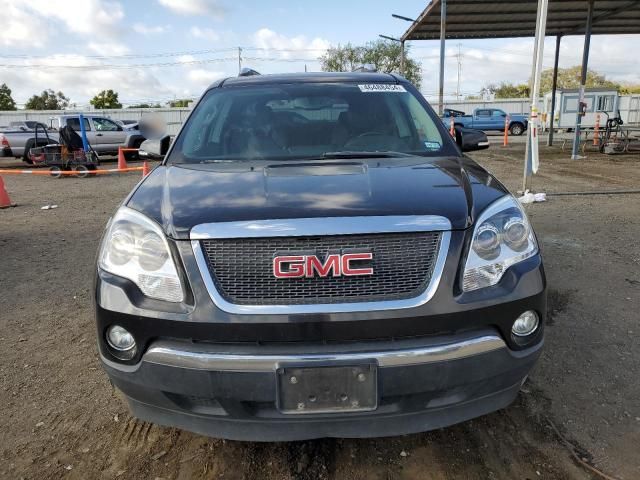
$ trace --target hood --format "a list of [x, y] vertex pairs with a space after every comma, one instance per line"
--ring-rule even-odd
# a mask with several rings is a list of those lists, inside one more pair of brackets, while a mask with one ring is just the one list
[[489, 174], [469, 159], [409, 157], [365, 160], [332, 160], [296, 162], [237, 161], [221, 163], [159, 166], [140, 184], [127, 201], [127, 205], [147, 215], [162, 225], [167, 235], [176, 239], [188, 239], [191, 228], [204, 223], [276, 219], [334, 217], [403, 215], [439, 215], [448, 218], [454, 229], [464, 229], [471, 225], [476, 212], [505, 193], [504, 188]]

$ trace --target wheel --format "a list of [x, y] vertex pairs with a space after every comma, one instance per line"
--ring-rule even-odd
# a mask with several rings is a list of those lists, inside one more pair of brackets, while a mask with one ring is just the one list
[[84, 165], [76, 165], [74, 168], [77, 177], [81, 178], [85, 178], [90, 175], [89, 174], [89, 169]]
[[30, 150], [34, 145], [34, 140], [30, 140], [25, 144], [23, 156], [23, 161], [29, 165], [33, 165], [33, 161], [30, 157]]
[[[129, 152], [125, 152], [125, 159], [128, 161], [135, 161], [140, 159], [138, 151], [131, 151]], [[143, 140], [136, 140], [131, 146], [131, 148], [135, 148], [139, 149], [141, 144], [142, 144]]]
[[60, 167], [54, 166], [52, 168], [51, 166], [49, 170], [51, 178], [55, 178], [57, 179], [62, 178], [62, 170]]
[[509, 132], [510, 130], [511, 135], [519, 136], [523, 134], [524, 130], [524, 126], [520, 123], [513, 123], [510, 127]]

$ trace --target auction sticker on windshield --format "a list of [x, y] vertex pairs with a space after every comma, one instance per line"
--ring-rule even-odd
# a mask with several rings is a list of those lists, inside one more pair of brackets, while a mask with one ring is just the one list
[[359, 89], [363, 92], [406, 92], [405, 86], [394, 84], [362, 84], [358, 85]]

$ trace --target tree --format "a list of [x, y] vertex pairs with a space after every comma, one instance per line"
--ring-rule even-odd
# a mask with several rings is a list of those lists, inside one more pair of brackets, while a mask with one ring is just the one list
[[14, 100], [12, 97], [12, 92], [10, 88], [4, 82], [0, 87], [0, 111], [16, 110], [16, 105]]
[[126, 107], [126, 108], [131, 109], [153, 108], [161, 108], [161, 105], [156, 103], [156, 104], [141, 103], [139, 104], [133, 104]]
[[[558, 68], [557, 88], [580, 88], [581, 66], [574, 66], [567, 68]], [[587, 75], [586, 87], [600, 87], [616, 89], [620, 89], [620, 85], [606, 79], [605, 75], [589, 69]], [[540, 93], [545, 93], [551, 91], [553, 75], [553, 68], [543, 70], [541, 74]]]
[[[377, 71], [388, 73], [399, 73], [401, 60], [401, 46], [399, 42], [379, 40], [361, 46], [355, 46], [350, 43], [344, 46], [330, 47], [324, 55], [319, 58], [322, 70], [338, 72], [352, 71], [356, 68], [365, 64], [373, 64]], [[420, 63], [408, 57], [409, 47], [405, 46], [404, 76], [419, 88], [422, 79]]]
[[99, 93], [90, 100], [90, 104], [97, 109], [118, 109], [122, 108], [122, 104], [118, 100], [118, 93], [113, 91], [112, 88], [108, 90], [104, 90]]
[[167, 102], [167, 103], [169, 107], [176, 108], [180, 107], [182, 108], [190, 106], [188, 105], [194, 100], [188, 99], [175, 99], [173, 100]]
[[495, 87], [494, 92], [495, 98], [530, 98], [530, 90], [528, 84], [517, 84], [517, 85], [507, 82], [503, 82], [497, 87]]
[[623, 83], [620, 88], [620, 93], [624, 95], [636, 94], [640, 94], [640, 84]]
[[69, 104], [69, 98], [64, 95], [61, 91], [55, 92], [50, 89], [43, 91], [41, 95], [34, 95], [30, 98], [29, 98], [25, 104], [25, 109], [32, 110], [60, 110], [66, 108]]

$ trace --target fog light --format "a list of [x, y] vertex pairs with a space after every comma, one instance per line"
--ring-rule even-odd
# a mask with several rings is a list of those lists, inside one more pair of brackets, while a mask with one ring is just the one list
[[132, 334], [122, 327], [117, 325], [114, 325], [108, 328], [106, 339], [110, 347], [120, 352], [131, 352], [136, 346], [135, 340]]
[[517, 318], [513, 324], [512, 329], [512, 333], [516, 336], [520, 337], [527, 336], [531, 334], [538, 328], [539, 322], [538, 315], [533, 311], [526, 311]]

